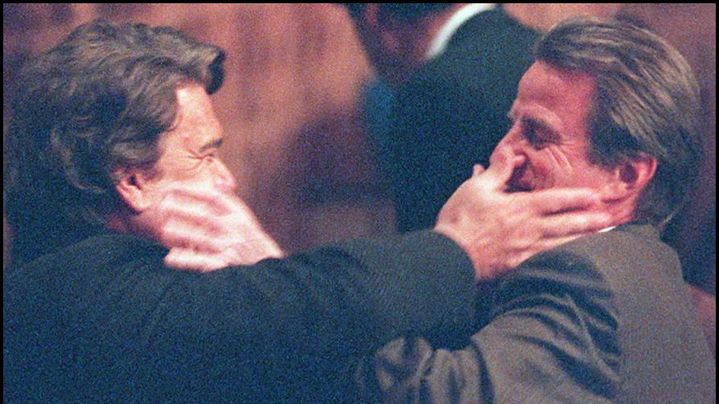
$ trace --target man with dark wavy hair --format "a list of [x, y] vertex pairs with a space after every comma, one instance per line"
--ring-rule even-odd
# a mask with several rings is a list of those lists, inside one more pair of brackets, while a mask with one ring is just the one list
[[[262, 401], [313, 401], [337, 398], [331, 384], [337, 368], [352, 356], [371, 352], [401, 333], [471, 322], [474, 283], [500, 275], [536, 252], [606, 225], [607, 215], [585, 211], [598, 203], [592, 191], [557, 191], [517, 197], [503, 191], [516, 161], [507, 154], [491, 167], [468, 180], [433, 230], [379, 240], [354, 241], [281, 259], [265, 259], [284, 255], [235, 194], [236, 181], [217, 154], [224, 135], [209, 98], [222, 85], [223, 50], [191, 39], [173, 28], [94, 22], [80, 27], [59, 45], [36, 58], [22, 70], [5, 143], [4, 196], [9, 222], [16, 230], [15, 262], [3, 272], [3, 396], [8, 402], [101, 401], [179, 402]], [[230, 268], [207, 274], [174, 270], [166, 266], [201, 269]]]

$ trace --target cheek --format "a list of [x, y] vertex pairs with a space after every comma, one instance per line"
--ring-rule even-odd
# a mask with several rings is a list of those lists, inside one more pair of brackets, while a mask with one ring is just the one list
[[524, 179], [534, 190], [551, 188], [555, 183], [557, 172], [556, 167], [553, 167], [549, 159], [540, 152], [532, 156], [528, 156], [528, 160], [524, 175]]
[[210, 164], [205, 161], [198, 161], [192, 165], [188, 164], [171, 168], [165, 167], [162, 177], [157, 179], [152, 185], [152, 190], [156, 199], [161, 198], [173, 189], [184, 189], [198, 191], [214, 189], [217, 182], [217, 175]]
[[537, 175], [537, 180], [543, 184], [545, 188], [555, 187], [582, 186], [588, 185], [588, 180], [596, 180], [595, 176], [596, 170], [589, 166], [585, 159], [579, 157], [570, 150], [559, 148], [548, 148], [537, 153], [537, 158], [534, 159], [535, 174]]
[[177, 188], [181, 188], [193, 190], [212, 189], [214, 186], [215, 181], [209, 166], [203, 165], [194, 170], [182, 173], [177, 173], [168, 180], [168, 185]]
[[163, 199], [172, 189], [181, 188], [187, 188], [192, 176], [184, 175], [181, 170], [171, 169], [165, 169], [163, 170], [162, 174], [154, 179], [151, 183], [147, 184], [147, 191], [154, 204], [157, 203]]
[[167, 194], [171, 186], [171, 182], [164, 178], [162, 180], [158, 181], [147, 187], [146, 191], [149, 199], [153, 205], [158, 204]]
[[599, 189], [612, 181], [612, 172], [595, 166], [586, 166], [576, 177], [576, 185], [595, 189]]

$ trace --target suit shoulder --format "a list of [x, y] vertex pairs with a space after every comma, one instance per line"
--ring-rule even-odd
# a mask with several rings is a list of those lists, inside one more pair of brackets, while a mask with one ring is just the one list
[[162, 257], [168, 252], [163, 247], [140, 238], [126, 235], [108, 233], [89, 237], [79, 242], [46, 254], [24, 264], [7, 268], [4, 272], [4, 281], [8, 290], [27, 287], [34, 288], [38, 287], [49, 288], [53, 285], [61, 285], [72, 280], [79, 281], [85, 278], [92, 279], [115, 276], [121, 271], [135, 271], [141, 268], [152, 267], [162, 268]]
[[659, 239], [657, 231], [648, 226], [624, 226], [614, 230], [583, 237], [554, 249], [536, 255], [523, 263], [516, 272], [521, 277], [545, 279], [564, 287], [568, 287], [585, 296], [588, 291], [597, 296], [628, 296], [635, 295], [638, 288], [653, 286], [670, 290], [675, 293], [679, 285], [683, 285], [680, 266], [677, 254]]
[[39, 258], [28, 265], [45, 264], [49, 261], [96, 262], [100, 265], [122, 262], [134, 261], [142, 257], [160, 255], [167, 252], [162, 246], [145, 239], [134, 236], [114, 233], [107, 233], [93, 236]]
[[675, 251], [660, 239], [657, 231], [652, 226], [623, 226], [616, 229], [583, 237], [545, 253], [550, 255], [555, 254], [559, 255], [564, 254], [582, 257], [593, 262], [597, 266], [605, 268], [610, 267], [640, 267], [674, 265], [678, 265], [678, 258]]

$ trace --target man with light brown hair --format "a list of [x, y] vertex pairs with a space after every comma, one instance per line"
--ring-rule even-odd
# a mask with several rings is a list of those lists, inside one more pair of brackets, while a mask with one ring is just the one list
[[355, 373], [364, 400], [379, 394], [389, 402], [673, 402], [714, 403], [716, 398], [716, 368], [691, 306], [676, 253], [659, 239], [659, 231], [686, 201], [686, 192], [696, 177], [701, 158], [698, 87], [689, 66], [679, 53], [658, 36], [632, 25], [609, 21], [573, 20], [557, 25], [538, 42], [534, 62], [520, 81], [517, 96], [508, 115], [513, 125], [495, 151], [492, 159], [508, 155], [518, 161], [507, 188], [519, 195], [557, 187], [580, 186], [596, 190], [602, 201], [602, 209], [613, 218], [609, 228], [534, 256], [482, 292], [478, 309], [478, 322], [474, 334], [457, 337], [450, 328], [427, 334], [412, 334], [388, 344]]

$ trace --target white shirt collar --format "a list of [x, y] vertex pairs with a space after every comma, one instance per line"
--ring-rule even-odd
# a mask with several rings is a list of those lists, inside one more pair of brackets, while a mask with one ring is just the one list
[[598, 233], [602, 233], [610, 231], [617, 227], [618, 226], [612, 226], [608, 227], [598, 231]]
[[460, 27], [462, 25], [471, 18], [480, 13], [491, 9], [495, 7], [496, 3], [474, 3], [465, 6], [458, 10], [440, 29], [431, 42], [428, 50], [425, 55], [425, 61], [429, 61], [443, 53], [452, 37]]

